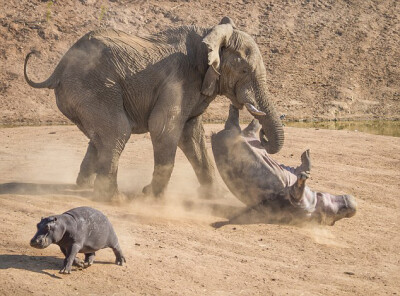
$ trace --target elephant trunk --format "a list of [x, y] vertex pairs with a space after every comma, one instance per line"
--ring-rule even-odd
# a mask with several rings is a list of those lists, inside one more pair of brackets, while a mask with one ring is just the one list
[[[278, 115], [272, 103], [267, 98], [267, 93], [265, 83], [259, 82], [255, 82], [252, 86], [252, 90], [248, 90], [241, 93], [244, 95], [243, 101], [249, 111], [260, 123], [262, 127], [260, 131], [260, 140], [263, 146], [269, 154], [274, 154], [280, 151], [284, 143], [284, 133], [282, 124]], [[252, 104], [254, 103], [258, 105], [258, 109]]]

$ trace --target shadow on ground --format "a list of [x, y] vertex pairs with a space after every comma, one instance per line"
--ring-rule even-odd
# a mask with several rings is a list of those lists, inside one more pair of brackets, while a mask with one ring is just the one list
[[[64, 259], [52, 256], [34, 256], [24, 255], [4, 254], [0, 254], [0, 269], [16, 269], [27, 270], [38, 273], [50, 276], [50, 277], [58, 279], [62, 279], [62, 277], [56, 275], [63, 265]], [[115, 264], [115, 262], [100, 261], [96, 261], [95, 264], [101, 264], [108, 265]], [[54, 271], [54, 273], [45, 271], [50, 270]]]
[[266, 211], [257, 211], [253, 209], [243, 206], [237, 206], [231, 205], [224, 203], [225, 204], [216, 203], [211, 200], [209, 201], [183, 201], [184, 208], [188, 211], [204, 211], [209, 212], [211, 215], [227, 219], [223, 221], [218, 221], [211, 224], [212, 227], [219, 228], [228, 225], [253, 224], [292, 224], [293, 222], [292, 217], [289, 215], [269, 213]]
[[44, 270], [51, 270], [58, 271], [63, 264], [63, 259], [51, 256], [38, 256], [20, 255], [4, 254], [0, 254], [0, 269], [16, 269], [27, 270], [38, 273], [42, 274], [47, 275], [53, 278], [62, 279], [60, 277]]
[[92, 190], [78, 188], [78, 186], [74, 184], [42, 184], [30, 183], [14, 182], [6, 183], [0, 184], [0, 195], [8, 194], [31, 195], [57, 194], [67, 195], [71, 195], [83, 197], [92, 197]]

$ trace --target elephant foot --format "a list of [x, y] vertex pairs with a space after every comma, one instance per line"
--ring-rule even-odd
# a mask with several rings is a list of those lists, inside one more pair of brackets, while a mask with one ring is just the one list
[[94, 174], [88, 176], [81, 173], [79, 173], [77, 178], [76, 183], [79, 188], [85, 189], [89, 188], [93, 188], [96, 175]]
[[119, 204], [123, 204], [127, 202], [128, 201], [128, 197], [124, 194], [118, 191], [116, 191], [110, 199], [111, 203], [118, 205]]
[[198, 195], [199, 198], [203, 199], [207, 199], [209, 200], [214, 199], [218, 199], [222, 197], [224, 197], [225, 193], [221, 187], [215, 184], [209, 184], [207, 185], [202, 185], [197, 189]]
[[96, 199], [96, 200], [103, 201], [113, 201], [114, 198], [119, 200], [119, 195], [122, 193], [119, 193], [116, 182], [111, 181], [109, 177], [107, 176], [101, 175], [97, 175], [94, 184], [94, 195]]
[[152, 183], [146, 186], [142, 189], [142, 193], [147, 197], [151, 197], [162, 198], [164, 195], [164, 190], [163, 190], [159, 188], [154, 188], [153, 184]]

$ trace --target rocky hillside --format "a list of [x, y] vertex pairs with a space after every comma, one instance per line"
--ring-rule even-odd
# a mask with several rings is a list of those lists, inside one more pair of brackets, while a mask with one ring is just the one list
[[[113, 27], [134, 34], [142, 35], [159, 31], [169, 27], [193, 24], [208, 27], [216, 25], [224, 15], [230, 16], [241, 30], [248, 32], [254, 37], [262, 51], [268, 74], [270, 98], [274, 101], [280, 113], [286, 114], [288, 119], [331, 119], [400, 118], [400, 2], [393, 0], [325, 0], [280, 1], [266, 0], [179, 1], [75, 0], [42, 1], [36, 0], [2, 1], [0, 19], [0, 124], [62, 123], [67, 121], [57, 109], [53, 92], [49, 90], [34, 90], [26, 84], [23, 77], [23, 59], [32, 48], [42, 52], [40, 59], [32, 59], [30, 74], [35, 80], [42, 80], [48, 77], [63, 54], [84, 33], [100, 27]], [[226, 98], [218, 98], [208, 110], [205, 119], [210, 121], [225, 119], [229, 102]]]

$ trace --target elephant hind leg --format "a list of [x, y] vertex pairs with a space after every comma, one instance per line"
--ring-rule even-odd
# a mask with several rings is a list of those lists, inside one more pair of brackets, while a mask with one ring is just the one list
[[93, 141], [90, 141], [87, 150], [86, 154], [82, 162], [80, 167], [80, 171], [78, 176], [76, 182], [79, 187], [85, 188], [89, 188], [93, 187], [95, 177], [98, 158], [98, 153]]
[[96, 197], [110, 200], [119, 196], [117, 181], [117, 175], [119, 158], [130, 136], [131, 128], [127, 117], [124, 119], [117, 120], [113, 123], [115, 128], [109, 129], [101, 130], [94, 141], [97, 151], [96, 178], [94, 182], [94, 192]]

